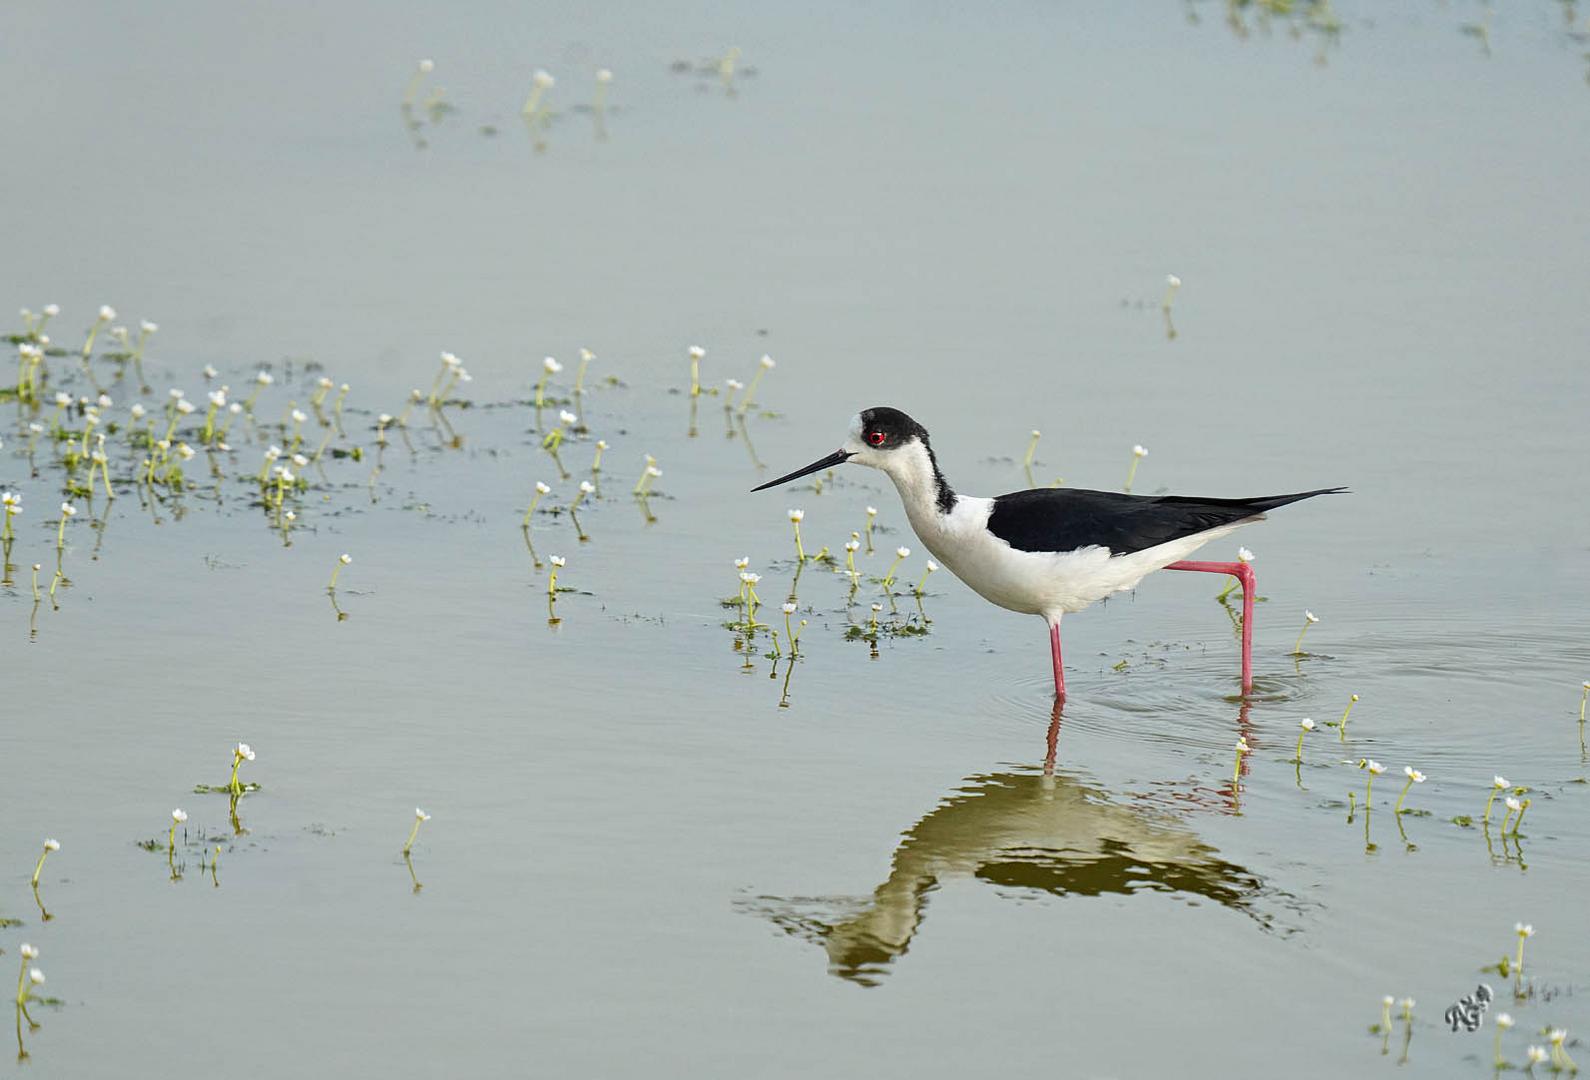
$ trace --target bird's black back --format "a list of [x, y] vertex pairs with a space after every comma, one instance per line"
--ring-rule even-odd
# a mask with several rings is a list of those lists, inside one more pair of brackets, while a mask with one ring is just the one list
[[1017, 550], [1032, 552], [1068, 551], [1095, 546], [1106, 547], [1113, 556], [1132, 553], [1214, 528], [1255, 517], [1269, 510], [1314, 496], [1345, 491], [1338, 487], [1291, 494], [1245, 499], [1200, 498], [1175, 496], [1142, 496], [1073, 488], [1046, 488], [1021, 491], [995, 497], [987, 528]]

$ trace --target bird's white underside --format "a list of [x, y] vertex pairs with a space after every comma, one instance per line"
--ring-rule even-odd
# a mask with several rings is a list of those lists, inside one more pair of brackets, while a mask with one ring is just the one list
[[851, 462], [881, 469], [895, 482], [914, 532], [935, 559], [986, 600], [1018, 613], [1041, 615], [1051, 624], [1112, 594], [1133, 589], [1146, 575], [1188, 557], [1202, 546], [1262, 517], [1258, 515], [1136, 552], [1115, 556], [1098, 546], [1063, 552], [1030, 552], [1017, 550], [986, 529], [994, 500], [960, 494], [948, 515], [938, 510], [932, 465], [925, 449], [918, 441], [891, 451], [878, 451], [861, 442], [859, 418], [844, 448], [852, 453]]

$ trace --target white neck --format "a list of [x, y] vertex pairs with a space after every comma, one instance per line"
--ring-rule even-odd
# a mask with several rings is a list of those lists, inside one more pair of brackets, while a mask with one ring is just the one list
[[895, 484], [910, 519], [916, 525], [934, 521], [941, 515], [941, 509], [938, 504], [939, 490], [933, 461], [926, 446], [918, 441], [914, 441], [885, 456], [879, 467], [883, 469]]

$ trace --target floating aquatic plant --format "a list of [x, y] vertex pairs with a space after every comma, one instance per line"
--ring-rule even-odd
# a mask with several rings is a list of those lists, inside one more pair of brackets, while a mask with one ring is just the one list
[[410, 854], [421, 825], [431, 819], [431, 815], [416, 806], [414, 821], [402, 851], [406, 857]]
[[403, 105], [412, 108], [416, 100], [419, 89], [426, 76], [434, 70], [434, 61], [428, 58], [419, 60], [404, 90], [402, 100]]
[[1401, 791], [1394, 807], [1394, 814], [1401, 814], [1405, 812], [1402, 808], [1404, 799], [1413, 785], [1417, 783], [1422, 784], [1426, 778], [1422, 772], [1410, 766], [1405, 766], [1404, 770], [1406, 778], [1404, 786]]
[[865, 537], [867, 550], [870, 555], [873, 551], [873, 533], [875, 521], [878, 514], [877, 508], [869, 505], [866, 509], [867, 520], [865, 530]]
[[49, 854], [60, 850], [60, 843], [54, 839], [46, 839], [43, 843], [43, 848], [32, 876], [32, 884], [35, 889], [38, 885], [40, 877], [45, 861]]
[[1551, 1045], [1551, 1058], [1553, 1067], [1558, 1071], [1566, 1071], [1577, 1074], [1577, 1065], [1566, 1052], [1565, 1045], [1567, 1033], [1565, 1029], [1558, 1028], [1549, 1030], [1548, 1039]]
[[893, 586], [897, 569], [900, 563], [911, 554], [910, 548], [900, 545], [895, 552], [895, 558], [882, 582], [882, 586], [886, 592]]
[[557, 571], [566, 565], [566, 559], [558, 555], [551, 555], [548, 560], [551, 568], [549, 572], [548, 589], [549, 597], [555, 598], [557, 590]]
[[802, 544], [800, 532], [800, 524], [804, 516], [804, 511], [800, 509], [790, 509], [787, 514], [792, 525], [799, 563], [803, 564], [806, 560]]
[[336, 587], [341, 570], [352, 562], [351, 554], [345, 552], [339, 555], [337, 561], [334, 565], [331, 577], [328, 586], [328, 591], [334, 591]]
[[234, 749], [234, 756], [231, 775], [227, 789], [234, 795], [241, 795], [246, 787], [240, 780], [239, 773], [240, 767], [245, 761], [252, 762], [256, 759], [256, 754], [247, 743], [239, 743]]
[[589, 481], [581, 481], [576, 495], [569, 507], [569, 511], [571, 516], [585, 497], [595, 492], [595, 486]]
[[1488, 828], [1491, 809], [1497, 794], [1507, 789], [1508, 781], [1500, 775], [1494, 775], [1493, 783], [1486, 802], [1482, 819], [1484, 826]]
[[16, 1003], [19, 1008], [25, 1008], [26, 1004], [31, 998], [33, 988], [45, 984], [46, 978], [42, 971], [31, 963], [39, 956], [39, 949], [28, 943], [24, 943], [20, 947], [22, 965], [19, 974], [16, 996]]
[[60, 508], [61, 514], [58, 525], [57, 542], [57, 552], [63, 551], [64, 547], [66, 523], [78, 513], [75, 506], [68, 502], [63, 502]]
[[1517, 938], [1516, 953], [1513, 962], [1513, 971], [1516, 977], [1521, 979], [1524, 971], [1524, 953], [1526, 940], [1534, 935], [1535, 931], [1532, 924], [1515, 923], [1515, 934]]
[[[551, 376], [562, 372], [563, 366], [554, 357], [546, 356], [543, 361], [543, 371], [536, 387], [535, 405], [538, 409], [544, 406], [545, 400], [545, 389]], [[583, 365], [580, 371], [583, 375]]]
[[605, 440], [597, 439], [595, 446], [595, 452], [592, 465], [590, 470], [593, 475], [601, 471], [601, 463], [603, 452], [608, 449], [608, 444]]
[[754, 403], [754, 397], [760, 381], [764, 375], [776, 366], [775, 361], [768, 355], [764, 354], [759, 361], [758, 367], [746, 389], [739, 411], [741, 415], [745, 415]]
[[1149, 454], [1146, 448], [1139, 444], [1132, 447], [1132, 457], [1127, 478], [1123, 489], [1125, 493], [1130, 493], [1140, 461]]
[[1375, 760], [1366, 758], [1359, 761], [1358, 767], [1367, 772], [1365, 805], [1366, 811], [1371, 807], [1372, 789], [1373, 778], [1384, 773], [1385, 769], [1383, 765]]
[[174, 854], [175, 846], [175, 833], [177, 826], [185, 823], [188, 819], [187, 813], [179, 808], [173, 810], [171, 814], [171, 825], [168, 834], [168, 854]]
[[1493, 1067], [1499, 1071], [1509, 1068], [1509, 1065], [1503, 1057], [1501, 1050], [1502, 1034], [1514, 1026], [1513, 1018], [1507, 1012], [1501, 1012], [1494, 1017], [1495, 1032], [1493, 1044]]
[[522, 115], [529, 121], [534, 121], [543, 110], [541, 103], [545, 93], [555, 85], [555, 78], [549, 73], [544, 70], [538, 69], [532, 74], [532, 89], [521, 110]]
[[1294, 763], [1300, 766], [1303, 762], [1303, 749], [1305, 736], [1316, 728], [1311, 718], [1303, 718], [1299, 723], [1300, 731]]
[[1173, 274], [1168, 274], [1165, 279], [1167, 288], [1161, 307], [1167, 313], [1172, 309], [1176, 295], [1181, 285], [1181, 279]]
[[531, 517], [535, 511], [540, 500], [552, 490], [544, 481], [536, 481], [533, 496], [523, 518], [523, 526], [527, 528], [531, 522]]
[[700, 383], [700, 361], [705, 357], [705, 351], [702, 347], [693, 345], [688, 348], [688, 354], [690, 361], [690, 376], [691, 380], [690, 393], [691, 397], [699, 397], [701, 388]]
[[0, 493], [0, 510], [3, 510], [3, 522], [0, 522], [0, 541], [11, 541], [14, 537], [13, 518], [23, 512], [21, 493], [7, 490]]
[[1235, 763], [1233, 775], [1233, 786], [1239, 782], [1242, 768], [1243, 757], [1250, 753], [1250, 748], [1244, 737], [1239, 736], [1235, 746]]
[[1337, 723], [1340, 739], [1340, 741], [1345, 742], [1345, 737], [1349, 716], [1353, 707], [1359, 701], [1359, 696], [1355, 693], [1350, 695], [1350, 699], [1343, 713], [1341, 718]]
[[[1296, 641], [1291, 655], [1298, 656], [1303, 655], [1301, 649], [1301, 644], [1304, 636], [1308, 628], [1321, 620], [1310, 610], [1305, 610], [1304, 615], [1305, 621]], [[1344, 725], [1345, 723], [1345, 713], [1344, 715]]]
[[937, 563], [930, 559], [926, 563], [924, 574], [919, 582], [913, 591], [916, 596], [920, 597], [924, 594], [925, 586], [929, 576], [939, 568]]

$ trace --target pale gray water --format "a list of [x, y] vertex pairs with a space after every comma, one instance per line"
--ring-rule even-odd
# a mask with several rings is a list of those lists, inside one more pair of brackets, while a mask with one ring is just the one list
[[[391, 449], [372, 505], [366, 464], [336, 463], [307, 495], [290, 549], [231, 480], [220, 508], [197, 492], [155, 526], [130, 484], [112, 506], [97, 561], [86, 513], [72, 524], [60, 612], [44, 604], [30, 645], [28, 563], [51, 563], [60, 469], [27, 476], [23, 411], [7, 401], [0, 485], [23, 490], [15, 587], [0, 590], [6, 723], [0, 729], [0, 898], [2, 965], [31, 941], [62, 1008], [34, 1006], [27, 1075], [707, 1076], [1028, 1073], [1115, 1077], [1307, 1075], [1391, 1069], [1369, 1027], [1385, 992], [1418, 999], [1408, 1074], [1485, 1075], [1492, 1032], [1448, 1034], [1439, 1015], [1484, 976], [1519, 1023], [1503, 1045], [1515, 1063], [1546, 1024], [1586, 1031], [1584, 762], [1576, 719], [1587, 637], [1586, 346], [1586, 11], [1543, 2], [1518, 11], [1462, 4], [1342, 8], [1339, 47], [1258, 26], [1240, 41], [1215, 5], [1110, 12], [1022, 5], [990, 16], [933, 4], [821, 9], [345, 6], [12, 9], [0, 35], [13, 127], [0, 293], [14, 307], [61, 303], [56, 340], [72, 349], [98, 304], [159, 321], [150, 374], [202, 401], [204, 363], [240, 387], [258, 365], [312, 358], [352, 385], [349, 420], [397, 410], [451, 348], [476, 375], [465, 396], [514, 407], [448, 410], [464, 449]], [[1042, 427], [1039, 478], [1117, 488], [1136, 442], [1149, 447], [1135, 490], [1247, 495], [1345, 482], [1354, 494], [1288, 508], [1239, 538], [1259, 556], [1258, 693], [1242, 717], [1234, 642], [1212, 578], [1169, 574], [1066, 623], [1071, 685], [1053, 781], [1043, 780], [1049, 677], [1041, 624], [992, 609], [943, 573], [929, 581], [930, 636], [846, 643], [843, 583], [808, 567], [799, 588], [810, 621], [787, 699], [766, 658], [745, 674], [720, 604], [748, 554], [779, 601], [794, 565], [785, 508], [803, 506], [808, 550], [840, 544], [878, 505], [880, 553], [913, 540], [882, 477], [851, 468], [824, 492], [746, 494], [760, 474], [709, 397], [688, 440], [685, 346], [698, 341], [711, 386], [776, 356], [752, 430], [757, 457], [781, 473], [834, 448], [855, 409], [887, 401], [926, 423], [951, 480], [974, 494], [1019, 488], [1028, 429]], [[587, 420], [613, 448], [580, 545], [564, 517], [537, 515], [536, 551], [568, 555], [555, 630], [518, 525], [536, 478], [566, 503], [591, 456], [589, 439], [567, 446], [568, 483], [538, 449], [526, 398], [547, 352], [573, 366], [578, 345], [597, 351]], [[238, 739], [260, 752], [214, 887], [191, 851], [181, 882], [135, 841], [161, 836], [176, 805], [210, 835], [231, 835], [224, 798], [190, 791], [221, 780]], [[513, 118], [535, 66], [555, 73], [554, 108], [588, 100], [596, 67], [615, 71], [606, 142], [582, 112], [561, 115], [537, 155]], [[1535, 789], [1520, 850], [1448, 820], [1479, 813], [1493, 772]], [[423, 54], [458, 108], [415, 151], [397, 114], [404, 78]], [[1512, 947], [1515, 920], [1533, 922], [1527, 1003], [1478, 970]], [[1349, 747], [1316, 730], [1298, 790], [1290, 764], [1299, 718], [1334, 719], [1356, 691]], [[1370, 854], [1344, 803], [1364, 777], [1337, 760], [1381, 759]], [[737, 97], [669, 65], [744, 49]], [[663, 467], [649, 527], [628, 494], [648, 451]], [[1406, 763], [1431, 777], [1409, 797], [1408, 851], [1389, 811]], [[433, 813], [414, 851], [418, 895], [398, 852], [416, 803]], [[27, 883], [43, 836], [62, 840], [43, 873], [44, 925]], [[1256, 750], [1233, 812], [1231, 744], [1241, 730]], [[353, 552], [337, 622], [323, 588], [339, 551]], [[1157, 308], [1167, 272], [1183, 278], [1170, 342]], [[260, 402], [271, 422], [303, 391], [283, 378]], [[263, 444], [237, 439], [228, 475], [253, 473]], [[1289, 659], [1305, 606], [1323, 618]], [[1459, 27], [1487, 20], [1491, 55]]]

